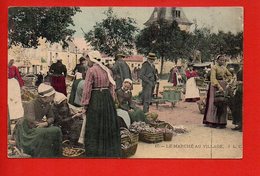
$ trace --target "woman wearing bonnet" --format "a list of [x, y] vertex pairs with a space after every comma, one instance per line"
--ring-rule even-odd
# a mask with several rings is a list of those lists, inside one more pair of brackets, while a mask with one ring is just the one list
[[54, 102], [52, 108], [54, 115], [54, 125], [60, 127], [62, 131], [63, 136], [63, 140], [69, 140], [72, 145], [74, 146], [78, 146], [78, 142], [80, 134], [81, 127], [83, 122], [82, 117], [80, 112], [78, 113], [72, 113], [69, 106], [67, 102], [67, 98], [64, 94], [57, 92], [55, 93]]
[[131, 123], [135, 122], [136, 121], [145, 121], [145, 116], [144, 112], [140, 109], [136, 107], [132, 100], [132, 94], [131, 90], [132, 86], [132, 80], [130, 79], [125, 79], [123, 83], [123, 85], [121, 89], [117, 90], [116, 95], [117, 93], [117, 99], [119, 104], [119, 108], [124, 110], [127, 111], [131, 119]]
[[86, 54], [86, 59], [90, 68], [87, 71], [84, 86], [82, 98], [81, 102], [84, 107], [86, 111], [86, 121], [85, 140], [84, 140], [86, 151], [86, 157], [120, 157], [121, 150], [120, 131], [114, 100], [115, 100], [115, 82], [112, 77], [107, 67], [106, 67], [100, 63], [101, 56], [98, 51], [93, 51]]

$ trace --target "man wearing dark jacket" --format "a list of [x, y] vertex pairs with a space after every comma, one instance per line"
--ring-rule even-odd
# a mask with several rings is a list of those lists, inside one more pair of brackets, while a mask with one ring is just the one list
[[154, 65], [153, 62], [155, 61], [156, 57], [157, 56], [153, 53], [149, 53], [147, 59], [142, 65], [142, 67], [140, 73], [140, 78], [142, 81], [142, 91], [143, 109], [144, 113], [149, 112], [149, 104], [151, 103], [152, 99], [152, 95], [153, 87], [155, 86], [157, 78], [156, 74], [156, 70]]
[[125, 55], [123, 54], [117, 54], [115, 59], [115, 63], [112, 68], [112, 70], [116, 84], [116, 90], [120, 89], [122, 86], [123, 81], [128, 78], [132, 80], [131, 73], [130, 69], [128, 65], [123, 59], [124, 57], [125, 59]]

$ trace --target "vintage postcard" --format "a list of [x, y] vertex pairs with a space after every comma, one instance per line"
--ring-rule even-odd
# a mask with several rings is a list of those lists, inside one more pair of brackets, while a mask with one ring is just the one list
[[167, 158], [243, 159], [243, 117], [242, 113], [243, 81], [244, 7], [110, 7], [8, 7], [8, 154], [9, 158], [138, 158], [154, 159]]

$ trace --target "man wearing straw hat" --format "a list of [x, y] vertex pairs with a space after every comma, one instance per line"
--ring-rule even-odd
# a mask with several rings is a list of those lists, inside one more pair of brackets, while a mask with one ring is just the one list
[[152, 96], [153, 88], [155, 85], [157, 78], [156, 74], [156, 70], [154, 64], [153, 64], [156, 58], [156, 55], [153, 53], [149, 53], [147, 57], [147, 61], [145, 61], [142, 65], [140, 73], [140, 78], [142, 81], [142, 93], [143, 109], [144, 113], [150, 112], [149, 111], [149, 106], [152, 100]]
[[50, 103], [54, 100], [55, 91], [53, 87], [49, 85], [43, 83], [38, 86], [38, 97], [30, 102], [24, 103], [24, 118], [22, 118], [18, 121], [16, 126], [14, 132], [15, 139], [18, 147], [24, 151], [25, 153], [30, 155], [33, 157], [61, 157], [61, 147], [62, 137], [61, 128], [52, 126], [54, 119], [54, 115]]
[[120, 132], [114, 100], [115, 98], [115, 82], [110, 74], [109, 69], [100, 62], [101, 56], [98, 51], [92, 51], [87, 54], [86, 59], [90, 67], [87, 71], [84, 85], [82, 98], [81, 102], [84, 107], [86, 111], [86, 115], [85, 140], [84, 140], [86, 152], [86, 157], [97, 157], [101, 158], [108, 157], [120, 157], [121, 149]]
[[128, 65], [123, 59], [124, 57], [125, 59], [125, 55], [121, 53], [120, 53], [116, 55], [115, 59], [115, 63], [112, 68], [112, 69], [116, 83], [116, 90], [120, 89], [122, 86], [123, 81], [128, 78], [132, 80], [131, 73], [130, 69]]

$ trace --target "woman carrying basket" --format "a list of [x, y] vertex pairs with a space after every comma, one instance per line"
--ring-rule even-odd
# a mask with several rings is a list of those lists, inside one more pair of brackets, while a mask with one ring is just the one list
[[225, 60], [224, 56], [220, 55], [216, 58], [217, 64], [213, 66], [212, 65], [211, 74], [211, 81], [209, 87], [208, 93], [207, 94], [206, 107], [204, 115], [203, 123], [207, 126], [215, 128], [217, 127], [221, 128], [225, 128], [227, 123], [227, 117], [226, 119], [227, 111], [227, 105], [225, 102], [225, 94], [227, 86], [228, 81], [230, 81], [232, 77], [232, 75], [225, 66]]

